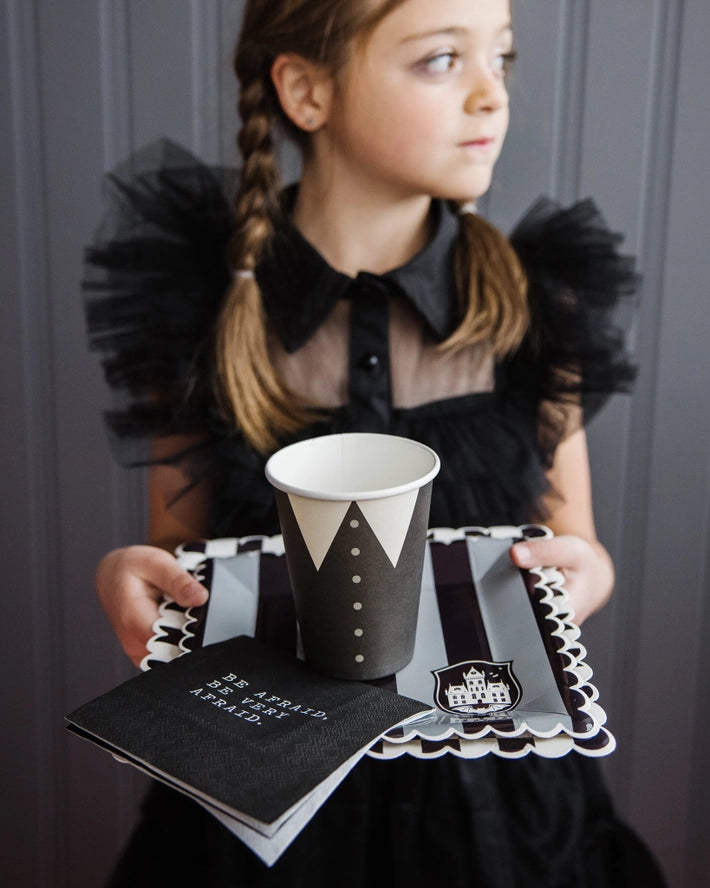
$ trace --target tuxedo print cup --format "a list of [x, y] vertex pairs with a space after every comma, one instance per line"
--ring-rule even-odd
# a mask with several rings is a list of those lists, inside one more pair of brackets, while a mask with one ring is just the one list
[[342, 679], [369, 680], [393, 674], [410, 662], [413, 654], [433, 479], [441, 467], [437, 453], [419, 442], [396, 436], [365, 433], [350, 433], [313, 438], [285, 447], [267, 461], [266, 474], [274, 489], [305, 659], [323, 673]]

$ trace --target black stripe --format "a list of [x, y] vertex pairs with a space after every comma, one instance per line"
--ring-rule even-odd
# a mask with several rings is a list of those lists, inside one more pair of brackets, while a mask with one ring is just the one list
[[430, 542], [430, 548], [439, 610], [449, 664], [472, 660], [491, 660], [491, 653], [476, 595], [465, 539], [448, 544]]
[[[567, 712], [572, 717], [578, 717], [577, 707], [586, 703], [585, 699], [580, 699], [579, 692], [569, 687], [570, 683], [578, 681], [576, 675], [571, 675], [566, 669], [570, 662], [570, 655], [561, 652], [564, 640], [551, 634], [551, 623], [548, 618], [550, 607], [542, 602], [545, 592], [536, 586], [538, 578], [528, 570], [521, 570], [520, 572], [530, 600], [532, 608], [556, 683]], [[570, 654], [579, 653], [578, 646]]]
[[522, 751], [528, 746], [535, 747], [535, 739], [531, 736], [524, 736], [526, 737], [512, 738], [498, 738], [498, 744], [499, 748], [502, 752], [513, 753]]
[[240, 554], [244, 552], [255, 551], [261, 550], [262, 546], [262, 539], [257, 537], [252, 538], [246, 538], [238, 540], [237, 549], [237, 554]]
[[255, 633], [256, 638], [293, 656], [297, 650], [296, 614], [285, 557], [262, 552], [260, 556], [259, 573], [259, 589], [258, 606]]
[[449, 750], [460, 751], [461, 747], [458, 738], [452, 736], [444, 740], [439, 741], [422, 738], [420, 742], [421, 748], [424, 755], [433, 755], [444, 749]]

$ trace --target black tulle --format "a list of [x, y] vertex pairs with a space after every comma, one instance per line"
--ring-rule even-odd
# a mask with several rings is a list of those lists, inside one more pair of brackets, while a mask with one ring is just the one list
[[[551, 762], [533, 755], [515, 762], [492, 756], [469, 762], [450, 756], [425, 762], [405, 756], [390, 763], [365, 758], [271, 870], [199, 807], [159, 785], [146, 798], [143, 817], [114, 877], [113, 886], [301, 886], [310, 888], [443, 885], [455, 888], [605, 888], [612, 885], [658, 886], [664, 884], [644, 846], [616, 817], [596, 763], [575, 753]], [[108, 179], [111, 212], [87, 258], [86, 291], [91, 342], [102, 354], [108, 381], [121, 398], [106, 418], [123, 464], [149, 462], [149, 437], [178, 431], [201, 434], [201, 444], [173, 458], [198, 478], [209, 472], [217, 477], [210, 528], [212, 537], [278, 532], [273, 496], [264, 478], [264, 459], [223, 424], [205, 381], [210, 331], [228, 279], [224, 250], [229, 233], [229, 172], [205, 167], [176, 145], [161, 141]], [[570, 405], [580, 405], [587, 420], [613, 392], [626, 390], [634, 375], [612, 315], [621, 297], [631, 293], [636, 283], [632, 262], [618, 255], [616, 241], [589, 200], [564, 211], [542, 200], [519, 225], [512, 239], [529, 275], [533, 327], [519, 354], [498, 368], [495, 390], [393, 412], [390, 431], [425, 442], [440, 454], [442, 468], [434, 487], [430, 525], [452, 526], [524, 523], [546, 489], [545, 470], [561, 437], [570, 431]], [[357, 428], [357, 419], [346, 406], [328, 414], [299, 437]]]
[[531, 333], [520, 352], [510, 364], [511, 379], [517, 390], [529, 396], [530, 367], [534, 367], [533, 385], [542, 404], [540, 438], [544, 454], [549, 460], [566, 426], [568, 405], [581, 405], [584, 423], [590, 421], [607, 401], [610, 393], [628, 390], [635, 378], [635, 370], [625, 351], [623, 333], [615, 313], [623, 298], [633, 296], [639, 285], [633, 258], [618, 254], [621, 236], [610, 231], [593, 201], [586, 199], [563, 210], [547, 199], [540, 199], [528, 212], [510, 237], [528, 275], [532, 321]]
[[[201, 431], [207, 418], [209, 397], [204, 387], [205, 353], [217, 310], [229, 280], [225, 252], [230, 230], [230, 210], [226, 196], [235, 175], [231, 172], [201, 165], [179, 147], [165, 140], [147, 147], [105, 179], [107, 214], [92, 246], [86, 252], [86, 313], [92, 347], [101, 352], [107, 381], [117, 396], [116, 407], [107, 414], [107, 423], [117, 441], [136, 442], [159, 434]], [[116, 451], [125, 465], [140, 462], [137, 447], [123, 444]]]

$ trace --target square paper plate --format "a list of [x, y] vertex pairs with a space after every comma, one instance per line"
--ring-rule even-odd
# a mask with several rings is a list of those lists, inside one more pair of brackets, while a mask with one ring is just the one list
[[[450, 753], [470, 759], [491, 753], [505, 757], [520, 757], [533, 752], [544, 757], [559, 757], [573, 750], [589, 756], [607, 755], [615, 748], [614, 738], [604, 726], [607, 717], [600, 706], [578, 627], [574, 624], [561, 573], [553, 569], [517, 570], [508, 557], [509, 546], [518, 539], [552, 535], [539, 524], [520, 527], [435, 529], [429, 531], [413, 660], [397, 674], [372, 682], [435, 707], [435, 713], [389, 733], [369, 750], [372, 757], [392, 758], [406, 753], [423, 759]], [[281, 536], [191, 542], [177, 550], [178, 561], [210, 589], [208, 605], [184, 610], [169, 600], [162, 603], [143, 668], [239, 634], [251, 635], [288, 652], [302, 655]]]

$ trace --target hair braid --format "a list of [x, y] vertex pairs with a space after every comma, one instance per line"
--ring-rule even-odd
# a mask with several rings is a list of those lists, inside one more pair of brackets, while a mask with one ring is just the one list
[[[225, 297], [216, 328], [214, 376], [219, 403], [224, 414], [259, 451], [268, 452], [276, 446], [280, 434], [294, 431], [311, 418], [308, 406], [299, 403], [278, 378], [268, 354], [266, 322], [259, 288], [255, 277], [236, 275]], [[240, 186], [234, 200], [234, 232], [229, 244], [229, 260], [233, 270], [254, 271], [269, 245], [278, 209], [280, 179], [274, 155], [270, 98], [264, 89], [263, 78], [258, 76], [242, 85], [239, 108], [243, 123], [238, 140], [243, 162]]]
[[475, 213], [461, 212], [459, 219], [459, 231], [454, 250], [454, 274], [461, 305], [462, 318], [458, 327], [443, 344], [443, 348], [455, 350], [474, 343], [490, 341], [497, 358], [512, 353], [518, 348], [529, 326], [529, 311], [527, 299], [527, 280], [514, 248], [501, 232]]

